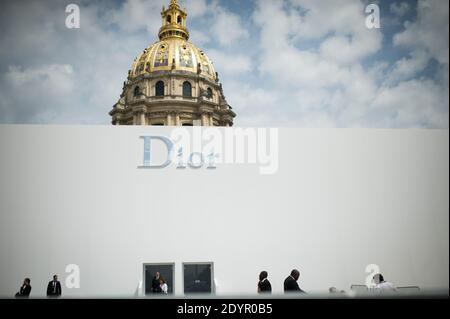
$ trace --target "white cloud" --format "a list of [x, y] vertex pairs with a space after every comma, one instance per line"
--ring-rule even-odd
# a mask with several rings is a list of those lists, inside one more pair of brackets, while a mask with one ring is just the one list
[[0, 90], [0, 94], [2, 98], [0, 102], [0, 112], [5, 122], [19, 123], [31, 121], [37, 122], [43, 121], [44, 123], [50, 120], [49, 116], [53, 119], [56, 113], [67, 111], [67, 107], [68, 97], [72, 95], [76, 86], [74, 80], [74, 71], [71, 65], [61, 65], [54, 64], [50, 65], [44, 65], [37, 67], [23, 68], [19, 66], [10, 66], [7, 71], [0, 80], [3, 84]]
[[126, 0], [122, 5], [120, 9], [112, 13], [110, 18], [112, 22], [116, 23], [120, 28], [128, 32], [133, 32], [142, 29], [146, 29], [150, 33], [151, 33], [158, 29], [161, 25], [161, 17], [160, 13], [163, 5], [157, 1], [139, 0]]
[[429, 60], [429, 55], [423, 51], [413, 51], [410, 57], [406, 58], [406, 57], [402, 58], [396, 62], [393, 69], [388, 76], [385, 83], [394, 83], [403, 80], [408, 80], [416, 76], [420, 72], [424, 70], [428, 64]]
[[[289, 37], [292, 13], [284, 11], [282, 2], [266, 0], [260, 3], [254, 15], [255, 22], [261, 27], [261, 40], [262, 54], [260, 66], [261, 71], [284, 83], [294, 83], [301, 87], [314, 87], [333, 86], [343, 84], [348, 74], [350, 64], [358, 64], [362, 58], [377, 52], [381, 46], [381, 36], [379, 32], [366, 29], [364, 25], [363, 7], [360, 5], [356, 18], [363, 27], [355, 27], [356, 22], [338, 20], [334, 17], [331, 21], [321, 22], [319, 18], [325, 17], [338, 7], [334, 1], [328, 2], [320, 2], [324, 8], [322, 12], [317, 1], [302, 1], [298, 0], [293, 1], [308, 12], [299, 20], [297, 29], [314, 29], [314, 37], [322, 37], [318, 47], [312, 46], [306, 50], [298, 49]], [[349, 10], [355, 14], [355, 2], [351, 2]], [[335, 30], [334, 35], [327, 36], [331, 30]]]
[[[216, 41], [219, 46], [226, 47], [236, 43], [237, 41], [248, 38], [249, 33], [245, 26], [243, 25], [241, 17], [237, 14], [232, 12], [220, 5], [220, 1], [216, 0], [208, 2], [205, 0], [185, 0], [186, 5], [190, 19], [203, 19], [208, 22], [205, 30], [192, 29], [192, 37], [195, 41], [204, 42], [211, 40]], [[195, 35], [199, 35], [199, 39], [193, 36]]]
[[[283, 2], [266, 0], [260, 2], [254, 15], [254, 20], [263, 29], [261, 45], [270, 56], [269, 58], [273, 63], [274, 59], [272, 55], [288, 51], [301, 52], [295, 48], [296, 43], [312, 39], [321, 41], [321, 45], [317, 49], [321, 55], [319, 60], [341, 64], [350, 64], [359, 62], [362, 58], [369, 56], [379, 51], [381, 47], [382, 35], [379, 30], [370, 30], [365, 27], [363, 11], [364, 7], [362, 3], [355, 1], [350, 2], [295, 0], [290, 0], [296, 9], [288, 12], [283, 8]], [[313, 50], [309, 49], [309, 54], [314, 54]], [[300, 15], [299, 10], [307, 12]], [[286, 60], [291, 62], [296, 60]], [[270, 50], [275, 52], [271, 54]]]
[[[448, 121], [443, 120], [448, 113], [448, 107], [444, 107], [448, 101], [448, 90], [431, 80], [402, 82], [413, 78], [428, 65], [428, 54], [423, 51], [412, 51], [410, 57], [398, 60], [390, 70], [388, 62], [376, 62], [372, 68], [364, 68], [361, 60], [374, 56], [382, 47], [382, 35], [380, 31], [365, 29], [364, 3], [357, 1], [320, 1], [304, 0], [276, 1], [266, 0], [260, 2], [254, 14], [255, 23], [261, 28], [261, 52], [259, 68], [263, 76], [271, 79], [276, 89], [273, 93], [284, 108], [284, 117], [296, 119], [294, 122], [301, 126], [351, 127], [355, 126], [386, 127], [407, 127], [416, 125], [426, 127], [448, 127]], [[416, 90], [413, 99], [407, 91], [411, 89]], [[301, 46], [306, 40], [311, 42], [306, 49]], [[289, 12], [286, 8], [287, 2], [294, 6]]]
[[[185, 0], [189, 15], [201, 21], [191, 21], [191, 39], [202, 46], [214, 62], [224, 86], [224, 93], [238, 114], [237, 124], [243, 126], [361, 127], [417, 127], [448, 128], [448, 9], [448, 3], [420, 0], [418, 8], [418, 19], [405, 25], [405, 29], [394, 37], [394, 50], [402, 48], [405, 52], [396, 60], [382, 53], [382, 30], [365, 29], [364, 1], [268, 0], [257, 0], [253, 19], [244, 19], [243, 14], [224, 9], [219, 1]], [[0, 118], [2, 122], [79, 123], [110, 123], [108, 113], [121, 92], [122, 84], [135, 57], [154, 40], [161, 23], [160, 12], [162, 3], [158, 1], [128, 0], [119, 5], [108, 2], [89, 3], [82, 7], [82, 29], [75, 31], [64, 29], [64, 12], [60, 12], [54, 1], [25, 3], [21, 2], [10, 3], [4, 9], [9, 19], [0, 22], [3, 32], [0, 38], [4, 44], [0, 53], [0, 68], [4, 71], [0, 76]], [[438, 63], [438, 71], [431, 73], [427, 68], [434, 57]], [[400, 3], [394, 10], [406, 9]]]
[[[430, 80], [411, 80], [402, 83], [394, 87], [382, 87], [373, 102], [372, 107], [374, 114], [378, 112], [384, 115], [380, 118], [381, 124], [385, 127], [428, 127], [443, 128], [448, 127], [448, 95], [441, 86]], [[385, 115], [390, 113], [390, 117]]]
[[[357, 62], [363, 58], [372, 55], [381, 49], [381, 34], [378, 32], [373, 32], [378, 36], [368, 36], [364, 34], [357, 34], [350, 36], [335, 36], [327, 38], [320, 46], [320, 54], [326, 59], [335, 61], [340, 64], [349, 64]], [[371, 32], [366, 30], [367, 33]]]
[[54, 64], [50, 65], [44, 65], [34, 68], [24, 69], [18, 66], [10, 66], [5, 75], [6, 80], [14, 88], [26, 90], [31, 86], [34, 87], [38, 86], [40, 88], [47, 94], [51, 94], [62, 95], [70, 93], [73, 89], [74, 85], [73, 80], [73, 69], [71, 65], [61, 65]]
[[180, 5], [184, 7], [189, 8], [188, 11], [189, 16], [191, 19], [200, 17], [207, 13], [209, 10], [208, 11], [208, 6], [206, 0], [187, 0], [183, 1], [180, 1]]
[[216, 71], [229, 75], [235, 76], [244, 73], [251, 71], [251, 61], [249, 57], [238, 53], [234, 53], [228, 54], [216, 49], [212, 49], [208, 51], [208, 55], [211, 59], [216, 67]]
[[363, 2], [359, 1], [311, 0], [287, 0], [293, 5], [294, 10], [286, 14], [291, 24], [294, 26], [291, 32], [298, 38], [305, 39], [319, 39], [330, 35], [345, 36], [351, 35], [356, 36], [362, 35], [365, 37], [378, 37], [380, 32], [370, 32], [378, 30], [370, 30], [366, 28], [364, 10], [365, 6]]
[[[108, 113], [120, 94], [122, 86], [133, 60], [150, 41], [141, 34], [127, 33], [128, 31], [111, 31], [111, 14], [118, 8], [90, 5], [81, 7], [81, 30], [68, 30], [64, 24], [65, 12], [53, 1], [31, 2], [36, 7], [34, 11], [28, 11], [28, 1], [10, 4], [4, 8], [11, 19], [2, 22], [8, 27], [3, 28], [2, 39], [16, 39], [8, 47], [2, 48], [0, 63], [5, 71], [0, 77], [0, 118], [2, 122], [23, 123], [77, 123], [106, 124], [110, 122]], [[36, 12], [43, 13], [38, 17], [34, 16]]]
[[394, 36], [394, 45], [416, 48], [427, 51], [434, 58], [442, 64], [449, 64], [449, 2], [446, 0], [419, 0], [417, 8], [417, 21], [412, 23], [405, 23], [405, 31]]
[[214, 35], [218, 40], [221, 45], [226, 46], [231, 44], [239, 40], [248, 38], [249, 34], [247, 30], [242, 26], [241, 20], [239, 16], [233, 13], [229, 12], [224, 9], [217, 9], [216, 12], [215, 21], [212, 27], [212, 31]]
[[[393, 38], [394, 45], [410, 49], [409, 57], [400, 59], [396, 62], [392, 71], [387, 77], [385, 84], [389, 85], [393, 82], [400, 81], [397, 86], [382, 88], [379, 95], [374, 103], [378, 108], [388, 109], [389, 107], [397, 113], [391, 125], [410, 126], [420, 126], [442, 128], [448, 128], [449, 83], [448, 79], [449, 61], [449, 28], [448, 21], [449, 1], [419, 0], [417, 7], [417, 21], [405, 23], [405, 30], [397, 34]], [[427, 66], [432, 58], [437, 61], [439, 70], [432, 77], [423, 79], [417, 77]]]
[[211, 41], [211, 39], [209, 35], [203, 31], [196, 29], [191, 28], [189, 29], [190, 35], [190, 39], [191, 39], [198, 45], [203, 45]]
[[394, 15], [398, 17], [402, 17], [409, 12], [411, 8], [409, 4], [405, 2], [403, 2], [399, 3], [395, 2], [390, 5], [390, 10]]

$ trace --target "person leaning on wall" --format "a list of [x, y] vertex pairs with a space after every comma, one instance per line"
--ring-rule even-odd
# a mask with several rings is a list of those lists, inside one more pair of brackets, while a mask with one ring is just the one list
[[32, 281], [28, 278], [25, 278], [23, 283], [19, 290], [15, 295], [16, 298], [28, 298], [31, 292], [32, 286], [31, 288], [30, 282]]

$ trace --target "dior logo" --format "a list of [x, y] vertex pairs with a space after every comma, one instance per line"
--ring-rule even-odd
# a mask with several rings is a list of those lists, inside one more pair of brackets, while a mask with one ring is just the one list
[[[139, 168], [161, 169], [166, 168], [174, 162], [174, 150], [175, 142], [164, 136], [143, 136], [141, 137], [144, 141], [144, 158], [143, 165]], [[186, 161], [184, 154], [183, 147], [180, 147], [176, 155], [176, 163], [178, 169], [184, 169], [188, 167], [194, 169], [199, 169], [203, 167], [206, 162], [206, 164], [208, 169], [215, 169], [215, 159], [217, 155], [213, 153], [210, 154], [205, 157], [203, 153], [199, 152], [194, 152], [189, 154]], [[161, 142], [165, 146], [167, 153], [166, 160], [162, 163], [156, 164], [153, 162], [152, 151], [152, 144], [155, 142]]]
[[160, 135], [150, 135], [140, 136], [142, 151], [140, 157], [142, 161], [138, 169], [165, 169], [174, 164], [177, 169], [217, 169], [217, 164], [242, 164], [259, 165], [259, 172], [263, 175], [275, 174], [278, 170], [278, 129], [253, 129], [230, 128], [226, 129], [195, 127], [191, 129], [183, 128], [173, 129], [170, 136]]

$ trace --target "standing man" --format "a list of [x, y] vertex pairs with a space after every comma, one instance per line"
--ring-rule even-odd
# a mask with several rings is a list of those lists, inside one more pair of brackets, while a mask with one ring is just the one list
[[268, 293], [269, 295], [272, 291], [272, 289], [271, 284], [267, 278], [268, 278], [268, 274], [267, 271], [262, 271], [259, 276], [258, 289], [258, 293], [262, 294], [264, 293]]
[[62, 293], [60, 281], [59, 283], [57, 275], [53, 275], [53, 280], [48, 283], [47, 290], [47, 297], [60, 297]]
[[295, 292], [299, 293], [303, 293], [305, 292], [301, 289], [300, 288], [297, 282], [299, 278], [300, 274], [300, 272], [298, 270], [294, 269], [293, 271], [292, 269], [290, 276], [287, 277], [284, 282], [284, 292], [287, 293]]
[[160, 280], [160, 273], [156, 271], [155, 276], [152, 281], [152, 292], [155, 294], [160, 293], [162, 292]]

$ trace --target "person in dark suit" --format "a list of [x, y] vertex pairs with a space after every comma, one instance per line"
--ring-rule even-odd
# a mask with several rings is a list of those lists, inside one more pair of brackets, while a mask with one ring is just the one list
[[25, 279], [22, 286], [20, 288], [19, 292], [16, 293], [15, 297], [20, 298], [28, 298], [30, 294], [32, 288], [30, 284], [30, 280], [29, 278], [25, 278]]
[[156, 271], [155, 276], [152, 281], [152, 291], [154, 294], [161, 293], [162, 293], [161, 285], [160, 280], [160, 273]]
[[300, 274], [300, 272], [298, 270], [294, 269], [293, 271], [292, 269], [290, 276], [287, 277], [284, 282], [284, 292], [287, 293], [295, 292], [299, 293], [303, 293], [305, 292], [301, 289], [300, 288], [297, 282], [299, 278]]
[[268, 279], [268, 275], [267, 271], [262, 271], [259, 276], [258, 289], [258, 293], [263, 294], [263, 293], [267, 293], [270, 294], [272, 290], [271, 284], [270, 283]]
[[60, 281], [59, 283], [57, 275], [53, 275], [53, 280], [48, 283], [47, 290], [47, 297], [57, 297], [61, 296], [62, 293]]

